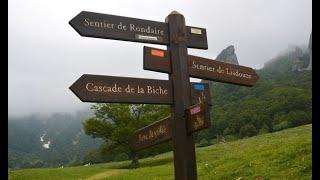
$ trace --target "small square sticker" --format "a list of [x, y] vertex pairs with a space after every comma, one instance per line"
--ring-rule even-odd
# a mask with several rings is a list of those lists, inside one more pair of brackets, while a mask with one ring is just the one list
[[153, 49], [151, 49], [151, 55], [160, 57], [164, 57], [164, 51]]
[[193, 115], [201, 111], [201, 107], [199, 106], [197, 106], [195, 107], [190, 110], [190, 114]]
[[203, 84], [195, 84], [194, 87], [195, 90], [200, 91], [204, 91], [205, 88]]
[[196, 34], [200, 34], [198, 35], [202, 34], [202, 33], [201, 29], [195, 28], [191, 28], [191, 33]]

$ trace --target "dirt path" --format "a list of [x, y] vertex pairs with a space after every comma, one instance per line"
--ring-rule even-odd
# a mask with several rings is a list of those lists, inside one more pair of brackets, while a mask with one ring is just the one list
[[94, 180], [105, 179], [107, 177], [115, 175], [123, 172], [127, 170], [112, 169], [109, 170], [104, 172], [98, 173], [86, 179], [87, 180]]

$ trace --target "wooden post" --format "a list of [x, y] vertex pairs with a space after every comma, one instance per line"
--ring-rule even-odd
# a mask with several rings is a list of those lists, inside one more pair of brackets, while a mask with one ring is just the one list
[[132, 159], [132, 161], [130, 165], [131, 168], [137, 168], [139, 165], [139, 161], [138, 163], [139, 158], [138, 160], [138, 156], [137, 152], [133, 151], [131, 151]]
[[188, 71], [188, 67], [187, 38], [187, 34], [186, 29], [185, 20], [183, 15], [175, 11], [174, 11], [167, 16], [166, 21], [169, 27], [169, 44], [168, 49], [170, 53], [172, 74], [169, 75], [169, 79], [171, 80], [173, 89], [173, 101], [174, 103], [171, 107], [171, 113], [173, 118], [172, 127], [173, 152], [174, 154], [174, 162], [175, 180], [196, 180], [197, 178], [196, 166], [195, 149], [193, 139], [193, 135], [187, 135], [187, 122], [185, 118], [185, 109], [191, 105], [191, 98], [190, 83]]

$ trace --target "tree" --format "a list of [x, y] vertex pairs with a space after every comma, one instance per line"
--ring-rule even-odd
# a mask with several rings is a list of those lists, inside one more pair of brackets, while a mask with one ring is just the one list
[[129, 146], [130, 141], [134, 132], [138, 129], [143, 127], [155, 121], [159, 120], [168, 116], [170, 112], [168, 106], [139, 104], [140, 105], [130, 104], [96, 104], [91, 107], [94, 111], [94, 117], [91, 118], [83, 122], [84, 131], [88, 135], [94, 138], [101, 138], [106, 142], [101, 146], [103, 154], [112, 154], [116, 157], [121, 156], [121, 160], [124, 157], [128, 157], [132, 159], [132, 165], [137, 163], [137, 156], [136, 152], [132, 151]]

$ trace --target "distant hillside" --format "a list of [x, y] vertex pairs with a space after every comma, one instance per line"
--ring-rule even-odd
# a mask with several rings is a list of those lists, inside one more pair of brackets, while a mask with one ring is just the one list
[[[311, 123], [312, 105], [312, 71], [308, 70], [310, 55], [309, 51], [305, 48], [294, 47], [276, 57], [265, 64], [264, 68], [256, 71], [260, 77], [259, 81], [251, 88], [223, 83], [203, 81], [210, 84], [210, 88], [212, 100], [211, 116], [212, 126], [196, 134], [196, 141], [202, 146], [208, 146], [210, 142], [215, 143], [276, 131], [305, 124]], [[42, 118], [38, 116], [29, 116], [24, 118], [14, 119], [9, 119], [9, 128], [8, 133], [9, 137], [8, 152], [9, 157], [8, 162], [10, 168], [43, 167], [56, 167], [64, 165], [73, 165], [85, 162], [96, 162], [89, 158], [104, 162], [111, 157], [102, 156], [98, 150], [90, 151], [98, 148], [102, 141], [98, 139], [93, 139], [87, 136], [81, 131], [82, 127], [81, 121], [85, 120], [91, 116], [89, 111], [80, 113], [74, 116], [62, 114], [57, 114], [53, 115], [48, 118]], [[240, 64], [236, 56], [234, 46], [229, 46], [218, 55], [219, 60], [231, 63]], [[84, 156], [90, 152], [90, 156], [83, 162]]]
[[312, 70], [306, 70], [309, 64], [310, 54], [305, 47], [293, 47], [287, 50], [286, 52], [282, 53], [275, 58], [265, 63], [264, 68], [258, 71], [261, 79], [260, 80], [261, 83], [268, 83], [287, 86], [304, 88], [311, 88], [312, 74]]
[[[298, 127], [289, 129], [273, 133], [270, 133], [226, 143], [222, 143], [202, 148], [196, 148], [197, 172], [199, 180], [216, 179], [266, 179], [293, 179], [306, 180], [312, 179], [312, 125], [305, 125]], [[153, 179], [162, 180], [173, 179], [173, 153], [170, 152], [146, 159], [140, 160], [140, 167], [136, 169], [128, 169], [130, 161], [82, 166], [77, 167], [59, 168], [25, 169], [23, 170], [9, 171], [9, 180], [49, 179], [54, 180], [67, 179], [105, 179], [148, 180]]]
[[312, 71], [304, 70], [308, 66], [309, 58], [309, 52], [303, 48], [296, 47], [286, 51], [265, 64], [263, 68], [257, 71], [260, 78], [256, 84], [252, 87], [246, 87], [209, 81], [202, 81], [210, 84], [212, 101], [211, 116], [212, 126], [207, 130], [200, 132], [197, 138], [198, 142], [203, 141], [207, 141], [213, 138], [236, 138], [256, 135], [260, 133], [264, 133], [276, 131], [287, 128], [301, 125], [311, 123], [312, 105]]
[[86, 136], [82, 131], [82, 126], [81, 122], [90, 116], [90, 112], [83, 112], [76, 115], [60, 114], [55, 114], [47, 118], [43, 118], [35, 115], [22, 118], [10, 119], [8, 121], [8, 168], [15, 168], [40, 167], [55, 167], [63, 165], [79, 163], [87, 152], [91, 149], [95, 149], [100, 145], [102, 141]]

